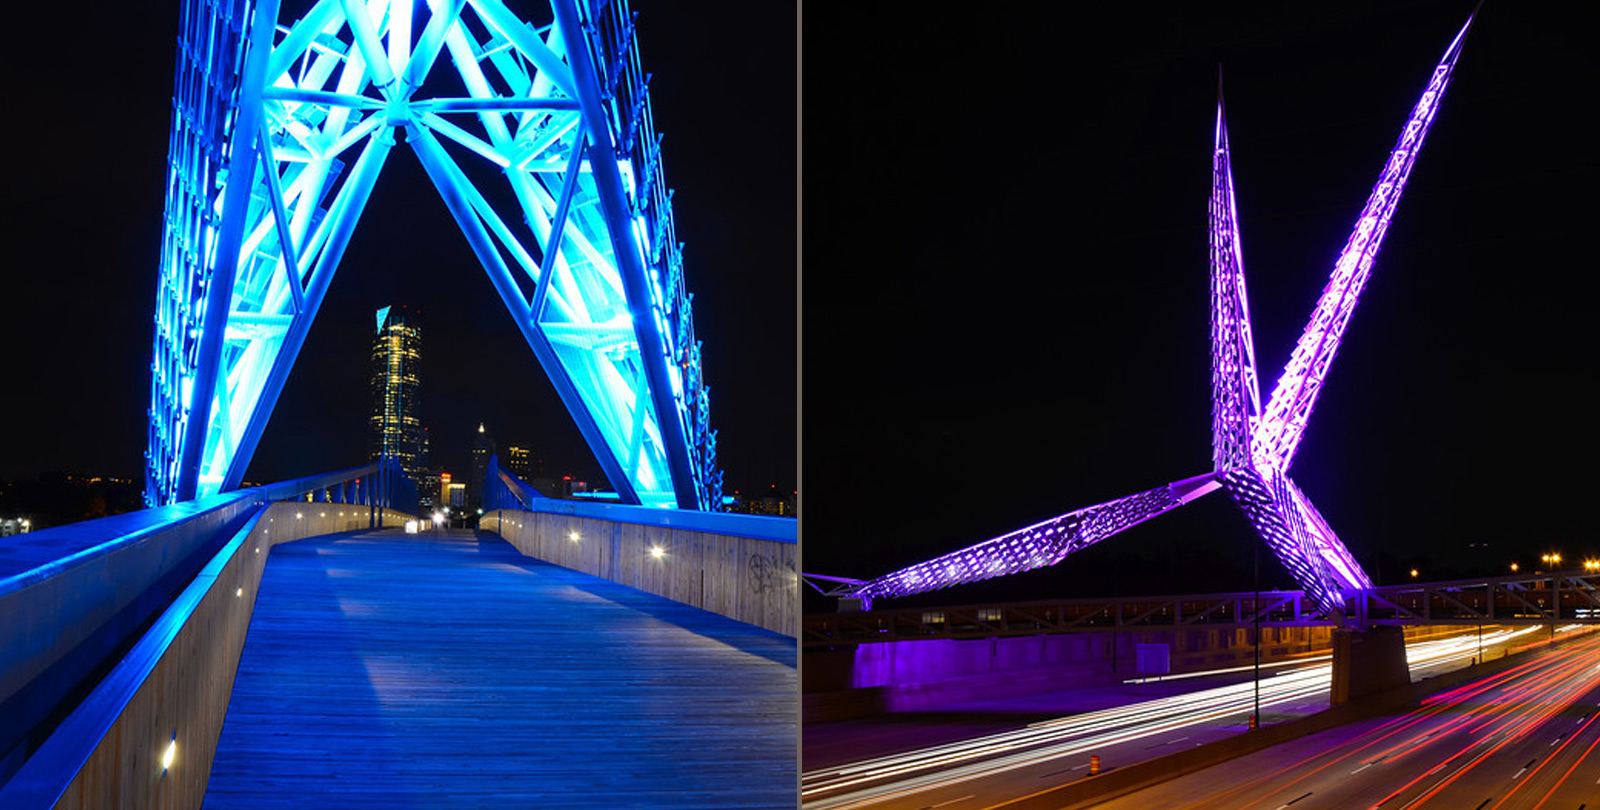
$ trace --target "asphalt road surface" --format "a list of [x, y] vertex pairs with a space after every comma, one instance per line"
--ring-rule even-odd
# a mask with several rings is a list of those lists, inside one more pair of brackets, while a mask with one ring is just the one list
[[1408, 714], [1348, 725], [1185, 776], [1099, 806], [1111, 810], [1190, 808], [1194, 810], [1312, 810], [1316, 808], [1404, 810], [1433, 807], [1442, 810], [1491, 810], [1531, 808], [1600, 810], [1600, 637], [1585, 635], [1508, 670], [1433, 696]]
[[[807, 770], [801, 782], [805, 810], [971, 810], [1003, 806], [1006, 802], [1088, 776], [1089, 755], [1097, 754], [1110, 769], [1243, 732], [1253, 704], [1253, 684], [1245, 682], [1033, 724], [1011, 731], [859, 761]], [[1464, 736], [1472, 740], [1492, 739], [1496, 758], [1521, 756], [1532, 726], [1507, 724], [1555, 698], [1531, 690], [1539, 682], [1559, 691], [1600, 677], [1600, 635], [1576, 634], [1552, 652], [1499, 675], [1477, 692], [1454, 691], [1428, 701], [1413, 720], [1422, 730], [1403, 735], [1397, 729], [1406, 718], [1346, 726], [1218, 767], [1201, 795], [1192, 784], [1161, 786], [1113, 805], [1121, 808], [1196, 807], [1203, 797], [1214, 797], [1214, 808], [1248, 807], [1281, 808], [1376, 806], [1405, 782], [1396, 783], [1364, 806], [1365, 796], [1334, 789], [1367, 782], [1381, 774], [1406, 773], [1416, 776], [1447, 761], [1451, 763], [1432, 772], [1440, 779], [1475, 770], [1443, 743]], [[1381, 731], [1404, 745], [1398, 752], [1374, 753], [1344, 769], [1326, 768], [1328, 801], [1290, 777], [1280, 791], [1263, 782], [1259, 796], [1249, 781], [1285, 769], [1357, 734]], [[1325, 706], [1330, 681], [1326, 656], [1279, 669], [1260, 684], [1263, 715], [1279, 708], [1305, 714]], [[1461, 637], [1408, 644], [1413, 676], [1480, 654], [1475, 637]], [[1532, 782], [1562, 777], [1564, 791], [1582, 782], [1583, 765], [1566, 778], [1552, 765], [1538, 766], [1559, 750], [1563, 756], [1587, 756], [1576, 740], [1577, 723], [1569, 723], [1565, 738], [1520, 760], [1537, 759], [1528, 772], [1517, 777]], [[1566, 718], [1592, 719], [1596, 695], [1574, 694], [1561, 714], [1534, 714], [1553, 729]], [[1485, 647], [1517, 644], [1540, 627], [1485, 634]], [[1486, 712], [1465, 736], [1459, 724], [1446, 723], [1473, 706]], [[1444, 756], [1417, 767], [1422, 750], [1448, 751]], [[1475, 809], [1479, 799], [1462, 806], [1443, 801], [1428, 806]], [[1590, 771], [1600, 767], [1599, 754], [1586, 760]], [[1580, 733], [1600, 734], [1600, 721]], [[1589, 799], [1587, 810], [1600, 810], [1600, 800]], [[1588, 778], [1588, 789], [1597, 789], [1594, 772]], [[1576, 808], [1582, 801], [1548, 807]], [[1422, 779], [1419, 790], [1428, 791], [1432, 783]], [[1456, 796], [1454, 783], [1440, 790]], [[1477, 783], [1463, 775], [1464, 786]]]

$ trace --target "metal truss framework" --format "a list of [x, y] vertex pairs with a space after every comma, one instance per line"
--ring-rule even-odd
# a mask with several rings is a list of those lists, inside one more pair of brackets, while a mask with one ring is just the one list
[[[803, 619], [802, 642], [809, 647], [927, 639], [968, 639], [1064, 633], [1182, 629], [1235, 629], [1253, 627], [1330, 626], [1339, 623], [1302, 591], [1283, 591], [1059, 600], [933, 608], [910, 608], [808, 616]], [[1337, 615], [1348, 623], [1358, 625], [1484, 625], [1600, 624], [1600, 573], [1558, 572], [1554, 573], [1369, 588], [1352, 596]]]
[[1369, 590], [1373, 583], [1287, 472], [1428, 129], [1435, 116], [1472, 20], [1470, 16], [1448, 47], [1406, 123], [1311, 316], [1264, 409], [1261, 403], [1246, 291], [1224, 111], [1219, 91], [1209, 218], [1212, 316], [1211, 320], [1213, 472], [1081, 510], [864, 582], [849, 582], [831, 593], [860, 598], [903, 596], [1053, 565], [1075, 551], [1220, 488], [1227, 490], [1264, 541], [1305, 590], [1310, 601], [1324, 614], [1339, 610], [1347, 594]]
[[678, 243], [648, 96], [626, 0], [551, 0], [545, 18], [526, 22], [499, 0], [317, 0], [297, 21], [280, 23], [278, 0], [184, 0], [180, 32], [152, 382], [146, 500], [154, 506], [237, 488], [377, 179], [399, 137], [416, 154], [623, 501], [661, 507], [720, 509], [721, 481]]

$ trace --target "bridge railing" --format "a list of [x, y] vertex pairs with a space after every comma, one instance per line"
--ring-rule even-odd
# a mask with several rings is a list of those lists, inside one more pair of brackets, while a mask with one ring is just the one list
[[[62, 724], [91, 705], [109, 670], [121, 666], [166, 613], [170, 613], [230, 540], [262, 518], [276, 501], [293, 514], [280, 528], [270, 515], [265, 521], [286, 537], [290, 526], [338, 526], [339, 531], [395, 521], [398, 514], [381, 510], [376, 480], [379, 464], [340, 471], [7, 538], [0, 557], [0, 668], [0, 786], [0, 807], [28, 806], [16, 797], [22, 769], [33, 766], [43, 745], [59, 740]], [[99, 736], [76, 744], [99, 744]]]
[[502, 509], [525, 510], [531, 509], [534, 500], [545, 497], [513, 473], [499, 466], [497, 455], [491, 455], [486, 470], [485, 480], [482, 484], [482, 507], [487, 512]]
[[1600, 572], [1566, 571], [1381, 587], [1355, 594], [1347, 606], [1347, 612], [1359, 625], [1405, 624], [1431, 624], [1600, 622]]
[[1091, 632], [1169, 627], [1224, 628], [1253, 625], [1258, 617], [1262, 626], [1314, 626], [1334, 624], [1320, 613], [1302, 591], [1076, 599], [938, 607], [905, 608], [804, 616], [802, 626], [805, 647], [940, 638], [980, 638], [1048, 633]]
[[579, 571], [793, 637], [798, 629], [797, 523], [793, 519], [533, 497], [527, 509], [498, 509], [486, 512], [480, 520], [480, 529], [497, 533], [525, 555]]
[[[1335, 626], [1334, 616], [1318, 611], [1303, 591], [1260, 592], [1074, 599], [889, 609], [809, 615], [802, 618], [802, 644], [813, 647], [935, 638], [982, 638], [1040, 634], [1164, 628], [1232, 628], [1252, 626]], [[1359, 627], [1379, 625], [1600, 623], [1600, 573], [1573, 571], [1380, 587], [1347, 595], [1343, 623]]]

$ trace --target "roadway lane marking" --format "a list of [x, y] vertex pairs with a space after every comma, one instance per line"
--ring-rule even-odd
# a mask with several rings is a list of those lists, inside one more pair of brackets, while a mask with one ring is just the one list
[[975, 798], [975, 795], [966, 795], [958, 798], [927, 806], [927, 810], [931, 810], [965, 800]]
[[1372, 766], [1374, 763], [1369, 762], [1350, 772], [1353, 775], [1362, 771]]
[[1532, 760], [1520, 770], [1512, 778], [1513, 781], [1520, 777], [1524, 773], [1538, 760], [1536, 758]]
[[1065, 769], [1060, 769], [1045, 773], [1040, 775], [1038, 778], [1048, 778], [1055, 775], [1065, 773], [1072, 771], [1084, 769], [1089, 767], [1089, 762], [1081, 765]]
[[1144, 750], [1150, 750], [1174, 744], [1190, 738], [1187, 736], [1177, 738], [1151, 746], [1147, 746]]

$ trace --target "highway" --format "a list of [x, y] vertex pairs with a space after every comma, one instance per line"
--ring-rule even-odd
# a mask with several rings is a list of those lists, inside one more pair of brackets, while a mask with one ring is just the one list
[[1600, 808], [1600, 638], [1588, 634], [1518, 666], [1429, 698], [1405, 715], [1351, 725], [1231, 761], [1098, 806], [1110, 810], [1177, 808], [1216, 810], [1351, 808], [1481, 810]]
[[[1245, 682], [1033, 724], [1025, 728], [883, 757], [806, 771], [802, 778], [802, 798], [806, 810], [839, 810], [845, 808], [968, 810], [996, 805], [1087, 776], [1090, 754], [1100, 755], [1108, 767], [1140, 761], [1242, 732], [1253, 705], [1254, 684]], [[1261, 708], [1305, 715], [1326, 706], [1330, 675], [1328, 655], [1277, 665], [1261, 683]], [[1408, 655], [1414, 679], [1443, 667], [1458, 666], [1480, 653], [1477, 636], [1469, 635], [1408, 644]], [[1484, 650], [1525, 642], [1542, 628], [1485, 632]], [[1184, 794], [1178, 792], [1171, 807], [1186, 807]], [[1134, 803], [1125, 807], [1157, 806]], [[1600, 637], [1585, 643], [1600, 644]]]

